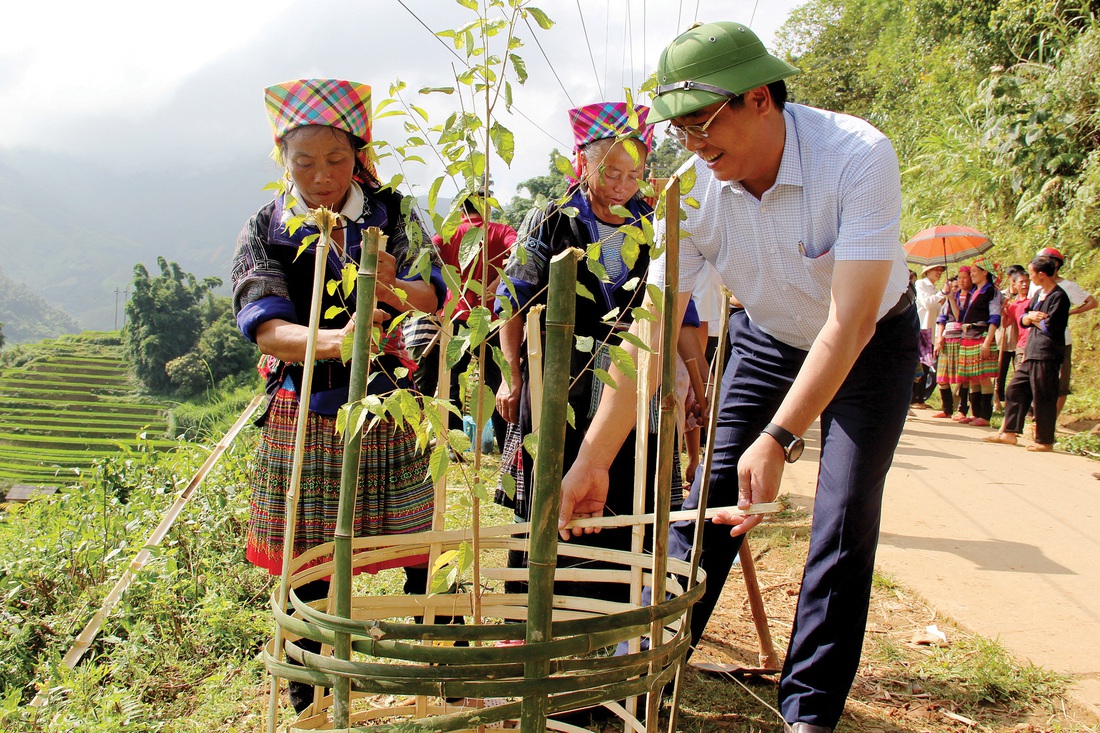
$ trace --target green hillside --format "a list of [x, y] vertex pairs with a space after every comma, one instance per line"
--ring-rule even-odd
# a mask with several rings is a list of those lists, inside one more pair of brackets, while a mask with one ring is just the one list
[[8, 350], [0, 361], [0, 492], [15, 483], [62, 485], [93, 465], [93, 461], [117, 454], [122, 449], [174, 447], [175, 442], [163, 439], [166, 427], [165, 408], [138, 398], [128, 375], [128, 367], [118, 332], [86, 332]]

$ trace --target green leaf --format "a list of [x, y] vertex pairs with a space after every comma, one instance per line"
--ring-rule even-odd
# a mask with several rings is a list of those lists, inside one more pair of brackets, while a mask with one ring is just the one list
[[699, 209], [701, 205], [699, 201], [693, 197], [687, 196], [682, 199], [683, 203], [688, 206], [695, 209]]
[[637, 307], [631, 310], [632, 318], [636, 321], [644, 320], [653, 322], [657, 320], [657, 317], [647, 309], [642, 307]]
[[516, 77], [517, 82], [521, 84], [525, 83], [528, 77], [528, 74], [525, 62], [518, 54], [510, 53], [508, 57], [512, 64]]
[[526, 13], [531, 15], [539, 26], [544, 30], [549, 30], [555, 23], [540, 9], [533, 7], [529, 7], [525, 9]]
[[475, 348], [481, 344], [489, 334], [492, 315], [490, 311], [484, 306], [476, 306], [469, 314], [467, 321], [467, 325], [470, 330], [469, 341], [471, 349]]
[[419, 94], [425, 95], [435, 93], [441, 93], [449, 95], [454, 93], [455, 91], [454, 87], [424, 87], [419, 90]]
[[664, 298], [662, 290], [652, 283], [648, 283], [646, 287], [649, 298], [660, 315], [663, 314], [664, 310], [663, 305]]
[[325, 320], [330, 320], [341, 313], [345, 312], [346, 308], [338, 305], [334, 305], [329, 307], [325, 310], [324, 317]]
[[574, 335], [576, 343], [576, 349], [584, 353], [592, 353], [595, 343], [594, 337], [590, 336], [580, 336]]
[[340, 284], [337, 280], [328, 280], [325, 285], [326, 291], [329, 296], [334, 295], [336, 291]]
[[610, 212], [612, 213], [630, 220], [634, 218], [633, 214], [625, 206], [619, 205], [614, 205], [610, 208]]
[[524, 448], [533, 460], [537, 458], [538, 446], [538, 438], [536, 433], [529, 433], [523, 437], [523, 444]]
[[500, 475], [500, 485], [503, 492], [508, 498], [513, 500], [515, 499], [516, 483], [515, 478], [509, 473], [502, 471]]
[[499, 347], [493, 346], [491, 349], [492, 358], [501, 372], [502, 381], [507, 384], [511, 384], [512, 377], [511, 368], [503, 352]]
[[[467, 271], [477, 257], [481, 250], [485, 234], [485, 229], [481, 227], [470, 227], [463, 236], [459, 246], [459, 261], [462, 271]], [[480, 276], [480, 273], [473, 273], [474, 278]]]
[[593, 259], [589, 259], [586, 264], [591, 273], [604, 282], [609, 282], [610, 278], [607, 274], [606, 270], [598, 260]]
[[469, 348], [469, 342], [467, 338], [455, 337], [448, 342], [446, 353], [446, 365], [448, 369], [453, 369], [457, 364], [461, 357]]
[[573, 406], [567, 403], [566, 407], [567, 409], [567, 424], [576, 430], [575, 413]]
[[560, 212], [564, 215], [570, 218], [575, 218], [579, 213], [579, 208], [570, 206], [565, 206], [560, 209]]
[[636, 379], [636, 368], [633, 360], [629, 353], [620, 346], [614, 345], [608, 346], [610, 356], [612, 361], [624, 375], [631, 379]]
[[636, 276], [636, 277], [631, 278], [622, 285], [622, 289], [632, 293], [641, 282], [641, 278]]
[[448, 441], [452, 449], [457, 453], [461, 453], [467, 451], [471, 446], [471, 442], [468, 436], [462, 430], [448, 430]]
[[[640, 337], [629, 331], [625, 331], [618, 334], [622, 340], [624, 342], [628, 343], [645, 352], [654, 353], [652, 349], [648, 347]], [[653, 318], [651, 314], [650, 316], [651, 320]], [[648, 314], [648, 311], [644, 311]]]
[[608, 322], [615, 321], [619, 315], [620, 311], [620, 307], [615, 307], [600, 317], [602, 322]]
[[563, 175], [569, 178], [571, 178], [575, 176], [572, 162], [560, 153], [559, 153], [556, 148], [552, 152], [552, 157], [555, 168]]
[[343, 296], [346, 298], [350, 297], [355, 288], [358, 272], [357, 266], [353, 263], [347, 263], [342, 270], [342, 276]]
[[303, 238], [302, 243], [299, 247], [294, 258], [296, 259], [314, 243], [318, 238], [320, 234], [311, 234]]
[[429, 461], [429, 470], [433, 483], [438, 483], [440, 479], [446, 472], [450, 462], [449, 452], [446, 444], [440, 442], [432, 451]]
[[680, 196], [684, 198], [694, 188], [697, 178], [696, 170], [694, 166], [689, 166], [679, 175], [680, 187]]
[[623, 262], [628, 269], [633, 269], [640, 255], [640, 245], [638, 241], [632, 237], [628, 236], [623, 240], [620, 252]]
[[595, 302], [595, 298], [591, 291], [582, 283], [578, 281], [576, 284], [576, 291], [577, 295], [585, 298], [591, 300], [589, 301]]
[[349, 363], [352, 359], [354, 344], [354, 334], [350, 332], [343, 337], [341, 342], [340, 353], [341, 361], [345, 364]]
[[494, 149], [506, 165], [510, 166], [514, 156], [515, 148], [514, 136], [512, 132], [495, 121], [490, 129], [490, 138], [493, 144]]
[[594, 375], [603, 383], [613, 389], [617, 389], [617, 385], [608, 372], [602, 369], [594, 368], [593, 371]]

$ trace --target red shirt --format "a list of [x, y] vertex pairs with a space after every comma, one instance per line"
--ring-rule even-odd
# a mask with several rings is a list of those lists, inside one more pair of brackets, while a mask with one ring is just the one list
[[[465, 269], [460, 266], [460, 247], [465, 235], [470, 229], [483, 226], [483, 219], [478, 213], [464, 214], [463, 221], [459, 224], [453, 236], [445, 243], [438, 234], [432, 240], [438, 248], [444, 264], [452, 265], [460, 269], [463, 283], [472, 277], [476, 280], [481, 277], [482, 253], [478, 254]], [[500, 272], [517, 238], [517, 232], [508, 225], [489, 221], [481, 252], [487, 251], [489, 258], [488, 283], [485, 283], [487, 292], [492, 293], [496, 288], [489, 289], [488, 285], [499, 280]], [[472, 309], [481, 305], [481, 297], [467, 288], [455, 308], [453, 318], [464, 322]], [[449, 291], [446, 302], [450, 302], [456, 295]]]
[[[1019, 335], [1017, 344], [1013, 346], [1016, 352], [1022, 352], [1025, 348], [1029, 329], [1020, 326], [1020, 320], [1026, 312], [1030, 301], [1026, 298], [1018, 298], [1017, 300], [1007, 303], [1004, 307], [1004, 320], [1001, 325], [1006, 325], [1010, 318], [1012, 323], [1017, 326]], [[1006, 350], [1011, 350], [1010, 345], [1006, 345]]]

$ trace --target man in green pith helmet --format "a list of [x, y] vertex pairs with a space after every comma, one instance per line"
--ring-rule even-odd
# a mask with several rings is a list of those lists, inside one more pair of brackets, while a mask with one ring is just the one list
[[[904, 424], [918, 353], [918, 323], [898, 234], [901, 200], [898, 162], [889, 140], [862, 119], [788, 103], [785, 80], [798, 70], [770, 54], [747, 26], [725, 22], [696, 26], [674, 40], [661, 55], [650, 121], [670, 121], [669, 129], [692, 154], [697, 183], [691, 193], [701, 207], [687, 208], [681, 239], [678, 308], [682, 315], [702, 264], [709, 261], [745, 309], [730, 316], [731, 356], [722, 387], [709, 501], [712, 506], [769, 502], [777, 496], [785, 462], [796, 462], [803, 450], [803, 434], [821, 417], [820, 464], [810, 548], [779, 690], [780, 708], [789, 729], [799, 733], [827, 733], [836, 725], [858, 666], [867, 613], [885, 479]], [[609, 490], [608, 464], [633, 420], [632, 382], [613, 372], [622, 389], [606, 393], [577, 460], [563, 482], [562, 526], [575, 514], [600, 513]], [[693, 643], [699, 641], [744, 536], [761, 518], [722, 514], [705, 528], [702, 566], [707, 574], [707, 590], [692, 614]], [[688, 560], [694, 531], [693, 522], [670, 527], [669, 554]], [[699, 471], [684, 507], [697, 507], [702, 476]], [[649, 282], [663, 286], [665, 263], [657, 260]]]

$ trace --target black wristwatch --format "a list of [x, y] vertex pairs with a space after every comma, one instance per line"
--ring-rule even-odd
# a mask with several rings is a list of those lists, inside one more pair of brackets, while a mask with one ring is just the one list
[[784, 452], [786, 462], [793, 463], [798, 460], [804, 451], [805, 445], [803, 438], [795, 435], [789, 431], [773, 423], [769, 423], [762, 431], [762, 434], [767, 434], [776, 440], [782, 448]]

